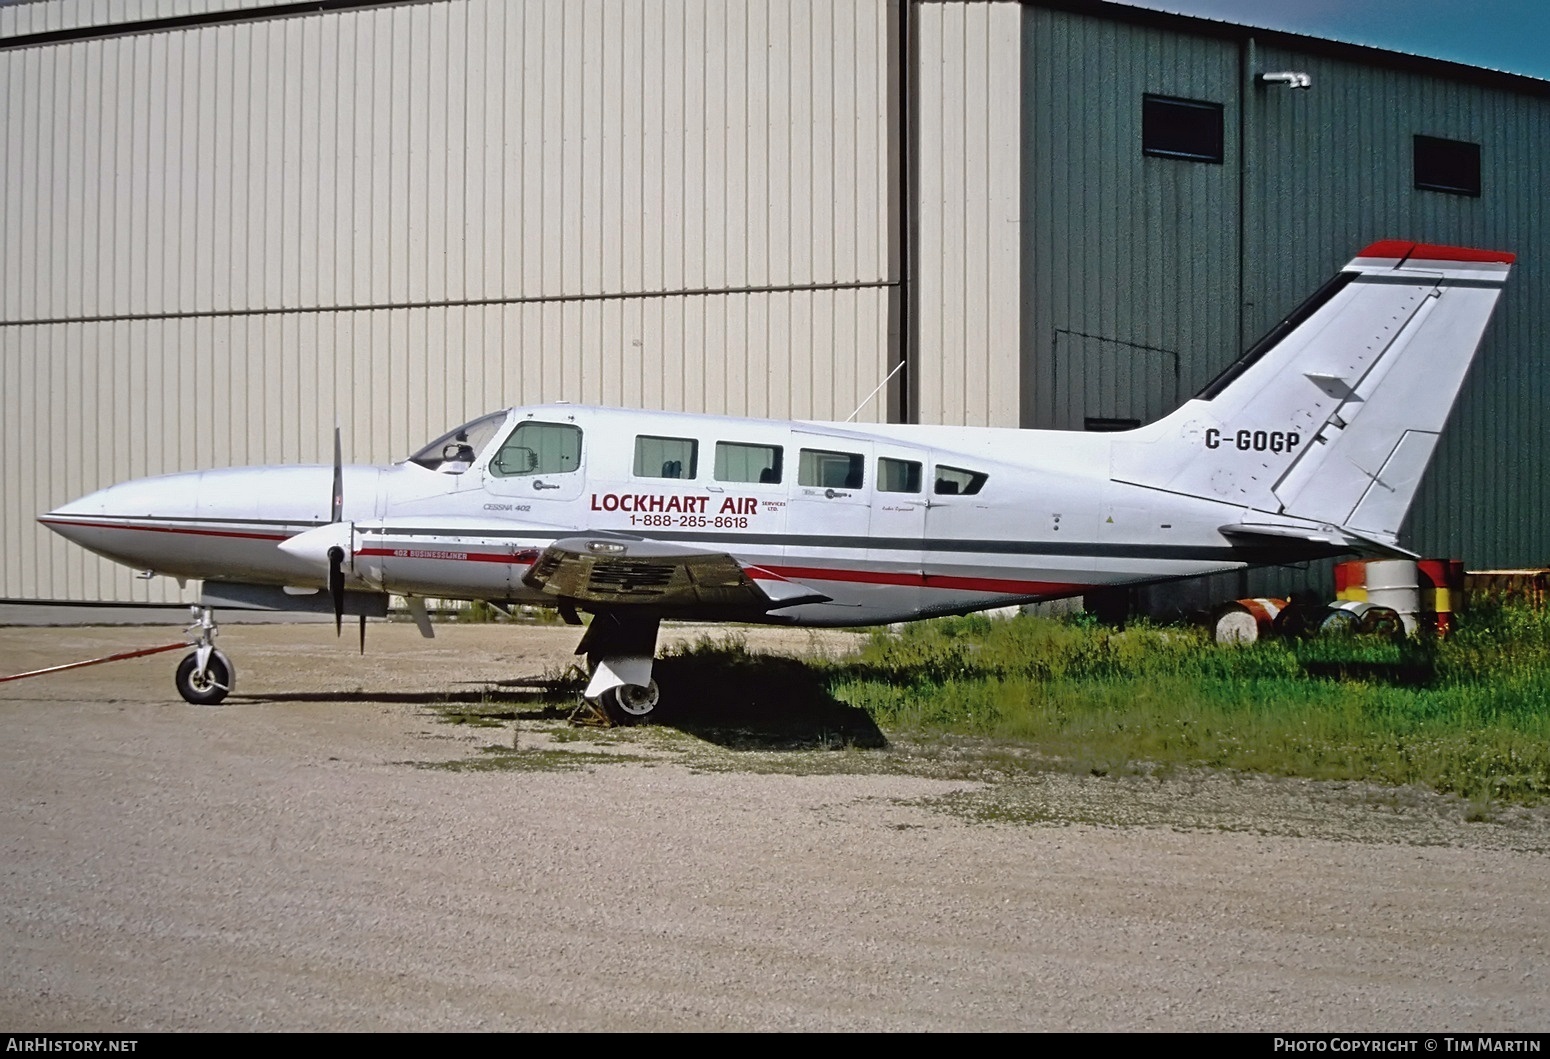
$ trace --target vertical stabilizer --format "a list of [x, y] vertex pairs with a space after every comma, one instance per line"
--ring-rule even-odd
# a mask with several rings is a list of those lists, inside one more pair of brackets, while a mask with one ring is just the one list
[[1383, 240], [1367, 247], [1307, 302], [1196, 397], [1167, 418], [1115, 439], [1112, 472], [1116, 480], [1227, 502], [1245, 508], [1244, 523], [1297, 519], [1336, 528], [1353, 537], [1392, 546], [1479, 344], [1515, 256], [1509, 253]]

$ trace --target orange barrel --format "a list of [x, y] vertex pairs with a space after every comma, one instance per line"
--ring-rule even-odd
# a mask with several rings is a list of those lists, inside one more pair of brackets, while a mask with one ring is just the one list
[[[1360, 628], [1363, 633], [1396, 639], [1400, 639], [1412, 634], [1414, 630], [1407, 628], [1403, 615], [1394, 609], [1377, 604], [1369, 603], [1369, 609], [1362, 614]], [[1413, 614], [1411, 620], [1415, 620]]]
[[1249, 598], [1229, 602], [1218, 607], [1213, 618], [1214, 639], [1219, 643], [1251, 643], [1269, 637], [1273, 631], [1276, 618], [1287, 604], [1285, 600], [1273, 598]]
[[1380, 607], [1385, 607], [1399, 614], [1405, 634], [1414, 634], [1419, 624], [1418, 615], [1422, 609], [1417, 564], [1415, 560], [1399, 559], [1369, 560], [1365, 565], [1366, 601]]
[[1366, 583], [1366, 563], [1362, 560], [1351, 560], [1336, 564], [1334, 571], [1336, 598], [1343, 601], [1363, 601], [1367, 600]]
[[1316, 634], [1326, 611], [1325, 606], [1321, 603], [1306, 599], [1298, 599], [1293, 597], [1275, 618], [1274, 630], [1277, 635], [1287, 638], [1305, 638]]
[[1418, 562], [1422, 614], [1434, 622], [1438, 636], [1446, 636], [1453, 628], [1453, 613], [1463, 605], [1464, 565], [1462, 560], [1424, 559]]

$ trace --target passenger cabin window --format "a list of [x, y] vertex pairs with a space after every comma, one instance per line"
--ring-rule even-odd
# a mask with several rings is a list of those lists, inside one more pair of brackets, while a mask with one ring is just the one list
[[697, 475], [697, 440], [643, 435], [636, 438], [635, 446], [633, 472], [638, 477], [673, 479], [694, 479]]
[[883, 457], [878, 460], [878, 474], [876, 487], [879, 492], [911, 493], [920, 493], [922, 489], [922, 463]]
[[717, 481], [777, 484], [782, 481], [782, 447], [730, 442], [716, 442], [714, 476]]
[[572, 425], [525, 421], [514, 430], [490, 462], [490, 472], [499, 477], [510, 477], [574, 472], [579, 469], [582, 433], [580, 429]]
[[945, 466], [937, 466], [934, 493], [940, 495], [974, 495], [980, 492], [989, 475], [985, 473]]
[[825, 488], [854, 489], [862, 488], [864, 477], [864, 459], [861, 455], [831, 451], [802, 449], [800, 453], [798, 485]]

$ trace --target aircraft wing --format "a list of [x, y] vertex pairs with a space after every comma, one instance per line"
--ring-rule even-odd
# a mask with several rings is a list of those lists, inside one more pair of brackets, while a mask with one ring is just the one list
[[601, 534], [559, 539], [544, 550], [523, 578], [524, 584], [568, 601], [590, 607], [645, 605], [664, 610], [763, 613], [805, 603], [825, 602], [832, 598], [805, 585], [738, 560], [729, 554], [658, 541]]

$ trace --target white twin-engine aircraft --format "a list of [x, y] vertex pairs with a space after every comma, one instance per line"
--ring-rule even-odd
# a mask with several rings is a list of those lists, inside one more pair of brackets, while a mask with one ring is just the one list
[[[392, 467], [340, 466], [337, 431], [334, 466], [234, 468], [140, 479], [98, 491], [40, 517], [54, 532], [115, 561], [169, 576], [203, 579], [203, 604], [324, 610], [362, 616], [385, 614], [389, 594], [403, 595], [426, 636], [425, 597], [553, 606], [572, 624], [593, 615], [578, 648], [591, 669], [584, 700], [622, 722], [650, 715], [660, 696], [651, 674], [660, 620], [673, 618], [837, 627], [889, 623], [1081, 594], [1094, 588], [1188, 577], [1347, 552], [1408, 555], [1396, 537], [1514, 260], [1513, 254], [1388, 240], [1372, 244], [1195, 398], [1153, 424], [1118, 433], [776, 421], [561, 405], [509, 409], [472, 421]], [[178, 690], [191, 702], [218, 703], [234, 684], [231, 661], [213, 648], [208, 608], [199, 642], [179, 667]]]

